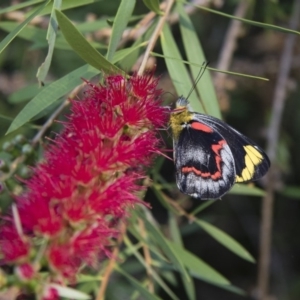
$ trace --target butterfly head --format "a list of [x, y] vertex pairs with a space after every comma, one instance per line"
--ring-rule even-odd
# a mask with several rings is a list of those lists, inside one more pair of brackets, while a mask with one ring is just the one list
[[190, 111], [190, 106], [189, 102], [186, 97], [180, 96], [176, 102], [176, 107], [175, 112], [178, 111], [183, 110], [181, 111], [186, 110]]

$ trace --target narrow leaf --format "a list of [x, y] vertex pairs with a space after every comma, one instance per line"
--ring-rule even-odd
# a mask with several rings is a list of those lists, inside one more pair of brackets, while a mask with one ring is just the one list
[[33, 98], [23, 109], [17, 116], [11, 124], [6, 134], [10, 133], [25, 124], [40, 112], [49, 106], [63, 96], [69, 91], [70, 91], [82, 82], [81, 78], [89, 79], [96, 75], [100, 73], [99, 71], [89, 65], [85, 65], [79, 68], [60, 79], [50, 84], [46, 87], [42, 88], [40, 93]]
[[237, 17], [233, 15], [228, 14], [218, 11], [205, 7], [194, 4], [189, 2], [184, 2], [187, 4], [192, 5], [202, 10], [203, 10], [226, 17], [232, 19], [240, 21], [247, 24], [273, 30], [280, 31], [286, 33], [291, 33], [299, 35], [300, 33], [299, 31], [289, 29], [282, 27], [264, 23], [254, 21], [242, 18]]
[[[46, 30], [34, 27], [35, 26], [28, 25], [28, 26], [18, 33], [18, 37], [22, 38], [29, 41], [35, 41], [33, 40], [39, 41], [41, 42], [45, 40], [46, 32]], [[1, 29], [7, 32], [12, 32], [20, 25], [16, 22], [5, 21], [1, 22], [0, 23], [0, 29]]]
[[[225, 71], [217, 69], [211, 67], [207, 67], [208, 70], [222, 73], [230, 75], [241, 76], [248, 78], [256, 79], [260, 80], [269, 81], [269, 79], [264, 77], [255, 76], [247, 74], [240, 73], [228, 71]], [[169, 59], [176, 60], [183, 63], [184, 64], [195, 66], [196, 66], [200, 69], [202, 66], [202, 64], [198, 64], [193, 62], [188, 61], [178, 58], [170, 56], [160, 54], [155, 52], [151, 52], [151, 55], [158, 57], [162, 57], [166, 59]]]
[[37, 76], [37, 78], [40, 83], [45, 81], [45, 79], [48, 73], [51, 63], [54, 49], [55, 45], [56, 38], [58, 26], [57, 21], [55, 14], [55, 9], [60, 9], [62, 0], [54, 0], [52, 10], [48, 27], [47, 38], [49, 46], [48, 48], [48, 52], [44, 62], [42, 64], [38, 69]]
[[241, 76], [244, 77], [252, 79], [256, 79], [265, 81], [269, 81], [269, 79], [264, 77], [262, 77], [246, 74], [235, 72], [230, 71], [226, 70], [225, 71], [223, 70], [216, 69], [211, 67], [207, 68], [212, 71], [217, 71], [215, 72], [223, 73], [229, 75]]
[[183, 242], [181, 237], [180, 230], [179, 228], [177, 219], [175, 218], [178, 216], [170, 211], [169, 212], [169, 224], [170, 232], [172, 239], [176, 244], [181, 246], [182, 248], [183, 246]]
[[163, 250], [165, 255], [169, 258], [180, 273], [188, 279], [190, 278], [182, 262], [180, 257], [175, 253], [168, 243], [168, 241], [156, 227], [146, 219], [145, 220], [145, 225], [149, 232], [151, 232], [153, 238], [156, 242], [162, 249]]
[[14, 121], [13, 120], [13, 118], [6, 116], [0, 113], [0, 118], [8, 122]]
[[112, 33], [109, 43], [108, 49], [106, 57], [109, 62], [113, 57], [121, 38], [123, 33], [132, 14], [136, 1], [134, 0], [122, 0], [119, 7], [113, 24]]
[[143, 0], [144, 3], [146, 7], [147, 7], [154, 12], [159, 15], [163, 15], [163, 13], [160, 9], [159, 2], [158, 0]]
[[88, 33], [96, 31], [101, 29], [109, 27], [107, 25], [106, 19], [102, 18], [103, 19], [97, 19], [93, 21], [87, 21], [76, 25], [76, 28], [82, 33]]
[[39, 93], [42, 88], [38, 86], [37, 82], [36, 84], [34, 84], [28, 85], [13, 93], [9, 96], [8, 101], [11, 104], [16, 104], [24, 102], [29, 100]]
[[[187, 278], [182, 274], [181, 273], [181, 278], [183, 282], [184, 287], [187, 294], [189, 300], [196, 300], [196, 294], [194, 282], [190, 277], [190, 276]], [[189, 273], [187, 274], [191, 275]]]
[[[133, 224], [128, 228], [130, 233], [131, 234], [141, 243], [145, 243], [150, 250], [156, 258], [158, 258], [162, 261], [164, 261], [167, 263], [169, 260], [161, 253], [161, 249], [159, 249], [157, 245], [153, 243], [149, 243], [148, 241], [141, 237], [140, 232], [139, 233], [140, 228], [137, 228], [136, 223], [134, 226]], [[127, 251], [126, 254], [128, 254]]]
[[[88, 79], [92, 78], [100, 73], [100, 71], [88, 65], [85, 65], [81, 67], [68, 74], [62, 78], [48, 85], [47, 87], [43, 87], [38, 95], [35, 96], [19, 113], [10, 126], [6, 134], [10, 133], [23, 125], [29, 121], [39, 113], [51, 105], [59, 99], [77, 86], [82, 82], [81, 78]], [[118, 55], [116, 55], [116, 59], [112, 60], [115, 64], [118, 60]]]
[[[47, 34], [46, 30], [42, 29], [33, 26], [27, 25], [18, 35], [18, 37], [34, 43], [31, 47], [31, 49], [43, 48], [48, 46], [47, 42], [45, 39], [46, 34]], [[72, 50], [72, 49], [63, 36], [63, 35], [58, 34], [56, 40], [54, 47], [57, 49], [68, 50]], [[0, 29], [9, 32], [13, 31], [18, 25], [18, 23], [14, 22], [8, 22], [4, 21], [6, 22], [0, 22]], [[107, 48], [107, 46], [103, 44], [96, 42], [91, 42], [91, 45], [97, 49], [103, 49]]]
[[227, 234], [214, 226], [202, 220], [197, 219], [195, 221], [199, 226], [220, 243], [228, 249], [237, 255], [246, 260], [253, 263], [255, 262], [255, 260], [247, 250], [231, 237]]
[[[85, 6], [89, 4], [99, 2], [104, 0], [63, 0], [61, 10], [65, 10], [74, 8], [82, 6]], [[42, 15], [50, 14], [52, 10], [52, 6], [50, 2], [42, 11], [41, 14]]]
[[152, 189], [158, 199], [161, 203], [167, 210], [176, 214], [177, 210], [171, 205], [169, 203], [166, 198], [167, 196], [163, 194], [163, 192], [159, 189], [158, 188], [157, 184], [153, 184]]
[[153, 268], [152, 266], [149, 266], [145, 260], [145, 258], [141, 255], [136, 247], [134, 247], [128, 238], [125, 238], [124, 241], [126, 245], [131, 251], [135, 256], [140, 263], [146, 268], [144, 269], [150, 268], [151, 272], [151, 275], [153, 278], [160, 286], [171, 298], [175, 300], [179, 300], [179, 299], [166, 284], [161, 278], [158, 274]]
[[233, 285], [221, 285], [214, 283], [214, 285], [228, 291], [232, 293], [234, 293], [238, 295], [246, 297], [248, 293], [240, 288]]
[[180, 256], [185, 266], [193, 277], [206, 281], [213, 284], [228, 285], [231, 283], [222, 275], [198, 257], [193, 254], [177, 244], [172, 242], [168, 242], [173, 249], [175, 252], [176, 250], [177, 255]]
[[285, 196], [288, 197], [293, 198], [297, 200], [299, 200], [300, 198], [300, 187], [296, 186], [289, 186], [285, 187], [281, 192], [280, 190], [280, 194]]
[[[130, 54], [127, 58], [120, 61], [120, 65], [123, 70], [131, 70], [132, 68], [135, 64], [140, 56], [141, 52], [141, 50], [140, 49], [136, 49], [135, 51]], [[139, 44], [143, 42], [148, 43], [149, 40], [154, 30], [156, 25], [157, 25], [157, 21], [154, 21], [143, 35], [138, 38], [132, 45], [132, 47], [134, 47]]]
[[[141, 236], [139, 227], [137, 221], [134, 221], [130, 220], [131, 222], [130, 226], [128, 227], [130, 234], [132, 234], [136, 239], [142, 243], [145, 243], [150, 250], [152, 254], [155, 258], [159, 258], [159, 260], [164, 262], [169, 263], [169, 259], [165, 256], [164, 255], [161, 250], [157, 244], [152, 242], [152, 240], [150, 241], [147, 234], [147, 240], [146, 240]], [[133, 218], [139, 218], [143, 217], [144, 220], [146, 216], [139, 211], [137, 211], [132, 213]]]
[[0, 54], [3, 52], [13, 39], [17, 36], [19, 32], [23, 30], [23, 29], [33, 18], [39, 14], [42, 10], [50, 1], [47, 1], [42, 5], [26, 19], [11, 32], [1, 41], [0, 46]]
[[119, 267], [116, 267], [115, 270], [126, 278], [141, 295], [144, 298], [142, 299], [153, 300], [158, 300], [162, 298], [160, 298], [152, 293], [151, 293], [143, 286], [142, 286], [140, 282], [135, 279], [126, 272]]
[[[181, 61], [182, 59], [176, 43], [171, 33], [169, 26], [165, 24], [163, 29], [163, 33], [161, 36], [161, 41], [163, 53], [165, 55], [165, 59], [169, 74], [171, 78], [177, 92], [179, 96], [184, 95], [182, 96], [187, 96], [193, 85], [193, 82], [192, 82], [185, 66]], [[195, 93], [192, 93], [189, 99], [194, 105], [193, 107], [195, 111], [199, 111], [200, 112], [204, 110]], [[169, 58], [167, 56], [176, 58], [177, 60]]]
[[204, 210], [208, 207], [210, 206], [217, 201], [219, 200], [208, 200], [206, 201], [197, 207], [197, 208], [190, 214], [195, 215]]
[[0, 15], [6, 13], [22, 9], [30, 6], [33, 5], [44, 2], [44, 0], [33, 0], [31, 1], [27, 1], [24, 3], [20, 3], [15, 5], [11, 5], [5, 8], [0, 9]]
[[[187, 57], [190, 62], [194, 62], [200, 64], [207, 61], [206, 59], [201, 45], [194, 27], [189, 17], [185, 11], [182, 3], [177, 3], [176, 9], [179, 14], [179, 20], [181, 35]], [[221, 118], [221, 115], [215, 91], [212, 80], [209, 71], [210, 70], [206, 70], [197, 84], [196, 88], [198, 92], [201, 97], [202, 103], [205, 109], [205, 113], [212, 115], [218, 118]], [[198, 67], [190, 65], [191, 72], [193, 76], [194, 81], [197, 77], [197, 76], [202, 70]], [[192, 100], [190, 101], [192, 108], [198, 103], [193, 103]]]
[[145, 46], [148, 43], [146, 42], [139, 44], [138, 45], [123, 49], [120, 50], [116, 52], [115, 53], [113, 57], [113, 61], [119, 61], [123, 59], [134, 52], [135, 51], [140, 48]]
[[228, 192], [231, 194], [245, 195], [252, 196], [263, 196], [265, 195], [265, 191], [254, 186], [252, 186], [244, 184], [235, 184], [231, 190]]
[[67, 41], [77, 54], [89, 64], [99, 70], [102, 70], [108, 73], [113, 72], [123, 72], [111, 63], [103, 56], [89, 43], [88, 43], [84, 37], [71, 22], [62, 12], [56, 10], [56, 14], [59, 25], [62, 32]]

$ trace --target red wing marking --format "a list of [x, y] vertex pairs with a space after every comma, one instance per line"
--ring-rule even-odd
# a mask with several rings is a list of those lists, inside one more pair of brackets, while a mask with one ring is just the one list
[[202, 123], [198, 122], [192, 122], [190, 125], [192, 129], [199, 130], [204, 132], [211, 133], [213, 132], [213, 129], [206, 125]]
[[181, 169], [183, 173], [188, 173], [192, 172], [199, 176], [203, 178], [210, 178], [214, 180], [220, 179], [222, 175], [221, 164], [222, 159], [220, 155], [220, 152], [223, 147], [226, 143], [226, 141], [224, 140], [222, 140], [217, 143], [219, 144], [213, 144], [211, 148], [215, 154], [215, 160], [217, 168], [217, 171], [214, 173], [213, 174], [209, 172], [203, 172], [199, 170], [194, 167], [188, 167], [186, 166]]

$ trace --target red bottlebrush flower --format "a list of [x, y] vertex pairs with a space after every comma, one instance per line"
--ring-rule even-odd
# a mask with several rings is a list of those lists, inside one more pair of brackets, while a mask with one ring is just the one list
[[58, 300], [60, 299], [58, 291], [56, 288], [50, 285], [46, 286], [46, 287], [43, 292], [42, 299], [43, 300]]
[[32, 264], [28, 263], [26, 263], [19, 265], [15, 270], [15, 272], [22, 281], [27, 281], [33, 278], [36, 273], [36, 269]]
[[[47, 254], [47, 258], [52, 269], [63, 276], [69, 278], [73, 278], [79, 267], [85, 263], [91, 266], [98, 266], [101, 258], [110, 254], [108, 249], [109, 243], [109, 238], [117, 236], [117, 230], [114, 230], [102, 225], [103, 220], [99, 220], [99, 222], [95, 221], [93, 225], [83, 231], [79, 231], [75, 234], [69, 240], [65, 240], [59, 243], [50, 245]], [[66, 239], [69, 237], [65, 236]]]
[[7, 224], [3, 225], [0, 228], [0, 250], [2, 254], [5, 261], [10, 263], [19, 261], [20, 262], [26, 259], [26, 258], [29, 254], [30, 249], [30, 245], [27, 239], [23, 236], [21, 237], [18, 233], [15, 227], [7, 222]]
[[167, 110], [161, 106], [161, 91], [157, 89], [157, 80], [150, 75], [142, 76], [135, 75], [129, 79], [121, 75], [107, 76], [105, 85], [94, 85], [89, 83], [85, 98], [81, 101], [72, 101], [71, 112], [63, 130], [45, 152], [44, 160], [34, 168], [33, 176], [26, 182], [27, 188], [26, 192], [15, 199], [24, 234], [28, 243], [23, 241], [16, 233], [13, 223], [0, 227], [1, 250], [5, 262], [16, 262], [18, 258], [27, 257], [30, 249], [31, 259], [39, 254], [42, 240], [46, 243], [46, 249], [43, 250], [49, 270], [54, 274], [72, 279], [83, 265], [97, 266], [101, 258], [110, 255], [111, 239], [117, 237], [119, 222], [126, 220], [133, 205], [140, 202], [136, 194], [144, 188], [139, 183], [144, 176], [143, 167], [150, 165], [154, 154], [158, 152], [159, 140], [155, 130], [166, 125], [167, 117]]

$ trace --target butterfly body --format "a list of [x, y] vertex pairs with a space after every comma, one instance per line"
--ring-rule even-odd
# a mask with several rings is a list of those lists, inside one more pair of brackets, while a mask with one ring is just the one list
[[170, 119], [170, 125], [173, 133], [174, 157], [176, 172], [176, 180], [178, 188], [184, 193], [196, 198], [205, 199], [215, 199], [219, 198], [229, 191], [235, 182], [242, 182], [259, 179], [266, 173], [270, 165], [269, 159], [262, 149], [249, 139], [222, 121], [211, 116], [191, 111], [188, 102], [183, 96], [177, 100], [176, 109], [172, 111]]

